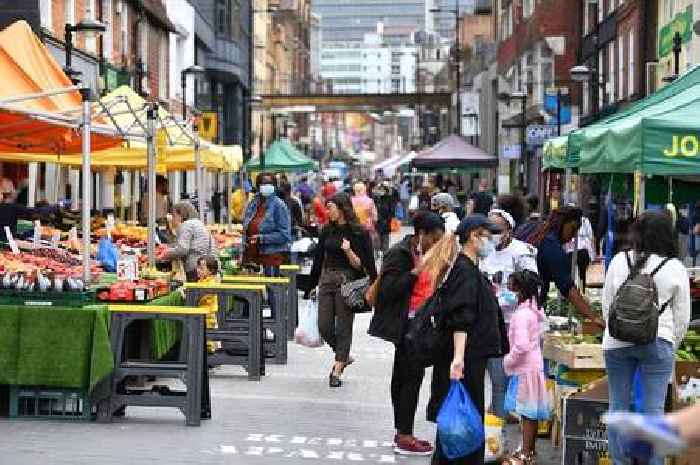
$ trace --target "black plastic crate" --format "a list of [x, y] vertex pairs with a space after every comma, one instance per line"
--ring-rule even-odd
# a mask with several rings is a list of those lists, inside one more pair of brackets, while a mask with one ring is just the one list
[[[608, 458], [608, 446], [607, 441], [595, 441], [583, 439], [564, 438], [564, 447], [562, 460], [562, 464], [567, 465], [598, 465], [602, 463], [612, 464], [612, 460]], [[607, 458], [602, 462], [600, 460], [604, 458]]]
[[27, 419], [56, 419], [89, 421], [94, 418], [92, 402], [86, 390], [48, 387], [32, 387], [10, 386], [9, 399], [9, 417]]
[[602, 417], [609, 409], [607, 400], [603, 401], [571, 396], [564, 400], [565, 407], [563, 431], [563, 435], [566, 436], [584, 439], [589, 439], [599, 437], [600, 431], [605, 432], [605, 426], [602, 422]]

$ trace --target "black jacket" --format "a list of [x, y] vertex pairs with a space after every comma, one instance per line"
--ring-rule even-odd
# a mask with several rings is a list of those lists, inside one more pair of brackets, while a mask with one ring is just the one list
[[319, 235], [319, 242], [315, 249], [313, 264], [309, 281], [304, 291], [310, 291], [317, 286], [324, 266], [330, 264], [332, 268], [339, 268], [353, 270], [349, 261], [340, 248], [343, 237], [349, 241], [352, 249], [361, 261], [363, 270], [355, 270], [358, 278], [367, 275], [371, 280], [375, 280], [377, 275], [371, 238], [368, 231], [361, 227], [347, 227], [339, 228], [331, 224], [324, 227]]
[[374, 197], [374, 201], [377, 208], [378, 217], [377, 226], [377, 232], [381, 235], [386, 235], [391, 233], [391, 221], [395, 214], [396, 205], [397, 201], [392, 193], [388, 193], [384, 195], [377, 195]]
[[464, 255], [460, 254], [445, 283], [441, 296], [442, 313], [445, 336], [450, 342], [442, 358], [434, 365], [430, 401], [428, 405], [428, 420], [434, 421], [441, 404], [449, 389], [449, 369], [454, 353], [453, 333], [463, 331], [467, 333], [467, 343], [465, 353], [465, 366], [470, 360], [497, 357], [507, 354], [509, 350], [504, 318], [489, 282], [474, 263]]
[[412, 235], [408, 235], [403, 240], [392, 247], [383, 258], [379, 287], [375, 309], [369, 328], [368, 334], [396, 344], [400, 342], [407, 319], [410, 297], [417, 278], [411, 271], [414, 266], [411, 245]]

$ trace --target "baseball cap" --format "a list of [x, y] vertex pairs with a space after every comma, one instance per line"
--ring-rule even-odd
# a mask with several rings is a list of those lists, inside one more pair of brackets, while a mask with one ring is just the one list
[[444, 220], [440, 216], [435, 213], [431, 212], [421, 211], [414, 217], [413, 221], [414, 231], [427, 231], [444, 230]]
[[454, 202], [452, 196], [448, 193], [438, 193], [433, 195], [431, 199], [431, 208], [438, 208], [443, 207], [454, 208]]
[[492, 233], [497, 233], [501, 231], [501, 227], [493, 222], [489, 221], [487, 217], [481, 214], [474, 214], [466, 217], [461, 221], [455, 232], [456, 235], [462, 240], [466, 239], [471, 231], [476, 229], [483, 228]]

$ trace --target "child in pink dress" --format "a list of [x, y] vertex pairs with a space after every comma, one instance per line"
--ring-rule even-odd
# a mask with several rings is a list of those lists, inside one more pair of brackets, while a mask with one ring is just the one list
[[520, 271], [512, 274], [509, 279], [509, 288], [518, 295], [518, 306], [510, 321], [509, 330], [510, 351], [504, 358], [503, 364], [506, 375], [511, 376], [506, 395], [505, 410], [521, 417], [523, 440], [522, 450], [505, 459], [502, 465], [534, 465], [536, 461], [535, 445], [539, 420], [549, 420], [551, 410], [549, 396], [545, 383], [543, 361], [540, 345], [541, 325], [546, 316], [537, 303], [541, 282], [538, 276], [530, 271]]

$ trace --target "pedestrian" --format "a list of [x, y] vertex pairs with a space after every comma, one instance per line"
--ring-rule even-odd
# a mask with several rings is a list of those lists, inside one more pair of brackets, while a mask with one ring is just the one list
[[304, 208], [306, 208], [311, 202], [315, 194], [313, 188], [309, 185], [307, 176], [302, 176], [297, 186], [296, 190], [299, 194], [299, 197]]
[[292, 231], [293, 237], [296, 237], [299, 230], [304, 224], [304, 216], [301, 201], [292, 194], [292, 189], [290, 184], [282, 184], [280, 187], [280, 196], [286, 205], [290, 214]]
[[349, 196], [344, 193], [338, 193], [327, 202], [330, 222], [321, 232], [315, 253], [313, 265], [306, 294], [318, 285], [318, 326], [322, 337], [335, 353], [335, 362], [329, 376], [329, 386], [334, 388], [343, 386], [341, 377], [346, 367], [355, 361], [350, 356], [354, 318], [354, 313], [345, 304], [340, 292], [341, 285], [347, 281], [354, 280], [366, 275], [373, 281], [377, 277], [371, 239], [367, 230], [358, 222]]
[[[608, 324], [603, 340], [603, 347], [608, 380], [610, 411], [628, 411], [632, 403], [633, 378], [638, 373], [643, 393], [642, 414], [663, 415], [668, 383], [672, 373], [676, 349], [684, 338], [690, 320], [690, 295], [688, 274], [684, 265], [677, 257], [677, 247], [673, 237], [673, 224], [668, 215], [657, 211], [647, 211], [638, 217], [631, 227], [632, 250], [619, 253], [613, 258], [607, 271], [602, 299], [603, 314]], [[626, 293], [619, 292], [630, 278], [642, 273], [651, 276], [655, 289], [651, 289], [655, 306], [649, 318], [659, 317], [655, 337], [650, 343], [640, 344], [616, 338], [613, 333], [622, 338], [618, 332], [617, 310], [613, 314], [612, 307], [617, 309], [627, 304]], [[609, 451], [615, 465], [630, 463], [622, 451], [622, 445], [614, 432], [609, 432]], [[664, 462], [661, 458], [649, 461], [650, 465], [659, 465]]]
[[517, 226], [514, 232], [514, 237], [527, 243], [529, 237], [535, 232], [540, 225], [544, 222], [539, 212], [539, 200], [537, 196], [532, 193], [525, 198], [526, 204], [527, 202], [528, 214], [527, 219]]
[[279, 276], [279, 267], [288, 261], [292, 238], [290, 213], [285, 202], [276, 195], [277, 186], [275, 177], [270, 173], [260, 173], [257, 178], [258, 193], [248, 204], [244, 217], [243, 225], [244, 263], [252, 263], [263, 266], [265, 276]]
[[326, 179], [321, 189], [321, 193], [325, 201], [327, 201], [334, 196], [337, 191], [337, 188], [335, 184], [332, 179]]
[[366, 228], [370, 235], [374, 247], [378, 249], [378, 243], [379, 241], [376, 228], [378, 217], [377, 209], [374, 201], [367, 194], [367, 190], [366, 185], [362, 182], [358, 182], [353, 185], [353, 190], [354, 194], [351, 199], [352, 205], [359, 223]]
[[391, 224], [395, 216], [396, 208], [396, 197], [392, 188], [388, 181], [382, 181], [374, 190], [374, 202], [376, 206], [378, 218], [376, 228], [379, 239], [378, 249], [384, 254], [389, 250], [389, 244], [391, 229]]
[[588, 304], [574, 284], [571, 272], [571, 264], [562, 246], [570, 241], [576, 234], [581, 225], [582, 211], [574, 207], [567, 206], [552, 211], [547, 220], [535, 229], [528, 242], [537, 248], [537, 268], [543, 283], [539, 304], [546, 308], [547, 296], [551, 282], [554, 282], [562, 297], [566, 298], [583, 317], [587, 318], [595, 325], [602, 329], [606, 326], [599, 316], [595, 315]]
[[538, 304], [539, 289], [541, 282], [536, 273], [526, 270], [516, 272], [510, 275], [508, 284], [512, 292], [517, 295], [518, 303], [517, 309], [511, 318], [508, 333], [510, 350], [503, 360], [503, 364], [506, 374], [510, 376], [505, 408], [508, 412], [521, 417], [522, 441], [522, 448], [504, 460], [502, 465], [534, 465], [536, 461], [536, 444], [538, 421], [549, 420], [551, 412], [549, 394], [546, 388], [542, 353], [540, 348], [541, 334], [541, 326], [546, 317], [543, 310]]
[[421, 212], [413, 220], [414, 234], [408, 235], [389, 250], [383, 258], [375, 311], [369, 329], [369, 334], [393, 343], [395, 347], [391, 384], [391, 395], [396, 433], [394, 437], [394, 452], [401, 455], [430, 455], [434, 449], [429, 442], [415, 438], [413, 434], [415, 413], [417, 408], [420, 389], [424, 376], [424, 368], [410, 357], [405, 346], [404, 339], [409, 322], [435, 289], [431, 277], [424, 269], [423, 255], [443, 236], [444, 228], [442, 219], [433, 212]]
[[456, 214], [454, 212], [454, 201], [451, 195], [447, 193], [439, 193], [432, 196], [431, 201], [431, 210], [439, 215], [443, 220], [445, 224], [445, 229], [450, 232], [454, 232], [459, 225], [460, 221]]
[[584, 293], [586, 288], [586, 275], [589, 265], [596, 259], [595, 244], [595, 239], [591, 223], [587, 217], [582, 216], [581, 226], [578, 231], [578, 237], [574, 237], [565, 245], [565, 249], [569, 263], [572, 263], [574, 250], [576, 250], [576, 262], [580, 280], [582, 284], [581, 289]]
[[399, 195], [400, 201], [402, 205], [404, 214], [404, 218], [408, 217], [409, 208], [409, 204], [411, 197], [411, 185], [410, 181], [408, 177], [404, 177], [400, 184]]
[[479, 183], [478, 190], [477, 192], [470, 195], [467, 205], [467, 215], [478, 214], [487, 215], [493, 206], [494, 200], [493, 195], [488, 190], [489, 184], [487, 178], [482, 178]]
[[[451, 380], [461, 380], [482, 418], [484, 414], [484, 379], [489, 358], [503, 356], [508, 350], [503, 316], [488, 281], [478, 269], [480, 260], [489, 255], [492, 249], [491, 234], [501, 230], [482, 215], [471, 215], [464, 218], [454, 234], [448, 233], [427, 253], [425, 269], [437, 282], [441, 282], [443, 275], [447, 275], [441, 293], [441, 304], [440, 325], [448, 346], [433, 367], [430, 401], [428, 405], [428, 420], [435, 421], [440, 407], [448, 392]], [[447, 459], [441, 450], [439, 434], [435, 441], [435, 451], [431, 460], [432, 465], [458, 464], [463, 465], [481, 465], [484, 461], [484, 445], [468, 456], [454, 460]]]
[[[500, 209], [494, 209], [489, 212], [489, 220], [501, 228], [501, 233], [492, 235], [494, 251], [481, 261], [480, 267], [490, 281], [504, 317], [506, 328], [518, 304], [517, 297], [508, 287], [508, 279], [513, 273], [527, 270], [537, 275], [538, 271], [536, 259], [537, 251], [534, 246], [527, 244], [512, 237], [515, 221], [508, 211]], [[494, 414], [505, 421], [507, 420], [507, 413], [504, 408], [507, 380], [503, 365], [502, 356], [488, 360], [488, 371], [492, 384], [492, 410]]]

